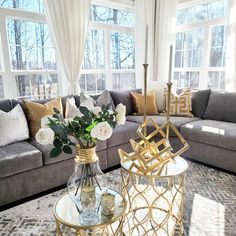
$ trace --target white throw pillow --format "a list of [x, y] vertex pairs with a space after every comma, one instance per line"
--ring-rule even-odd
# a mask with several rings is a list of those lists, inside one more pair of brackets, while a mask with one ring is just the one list
[[81, 117], [82, 115], [82, 114], [77, 106], [76, 106], [74, 97], [70, 98], [67, 98], [66, 105], [65, 119], [66, 118], [73, 118], [77, 116]]
[[[164, 95], [165, 88], [167, 88], [166, 82], [162, 81], [155, 81], [149, 80], [147, 86], [147, 91], [155, 90], [156, 92], [157, 104], [157, 108], [159, 112], [161, 112], [165, 111], [165, 93]], [[176, 93], [177, 85], [176, 81], [172, 81], [172, 93]]]
[[18, 103], [18, 105], [14, 107], [11, 111], [8, 112], [0, 111], [0, 147], [6, 146], [6, 145], [17, 142], [29, 139], [29, 131], [27, 121], [24, 113], [20, 105]]

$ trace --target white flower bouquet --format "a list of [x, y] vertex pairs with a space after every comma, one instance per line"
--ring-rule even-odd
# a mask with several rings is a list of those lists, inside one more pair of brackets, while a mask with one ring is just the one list
[[[57, 109], [54, 109], [55, 114], [51, 117], [43, 117], [42, 122], [41, 129], [37, 132], [36, 137], [37, 142], [43, 145], [51, 144], [55, 145], [50, 154], [50, 157], [57, 157], [63, 152], [67, 154], [72, 154], [72, 146], [79, 144], [80, 148], [86, 149], [90, 148], [95, 147], [98, 140], [105, 140], [111, 137], [113, 130], [117, 124], [120, 125], [124, 124], [126, 120], [125, 114], [126, 112], [126, 107], [120, 103], [113, 112], [111, 109], [110, 111], [109, 106], [96, 107], [80, 107], [81, 116], [77, 116], [72, 119], [64, 119], [62, 115]], [[72, 141], [74, 140], [78, 142]]]

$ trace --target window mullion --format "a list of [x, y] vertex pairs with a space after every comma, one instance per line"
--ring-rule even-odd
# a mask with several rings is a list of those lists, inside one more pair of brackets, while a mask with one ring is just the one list
[[103, 31], [105, 32], [104, 42], [105, 46], [104, 49], [105, 47], [105, 60], [106, 76], [106, 88], [110, 90], [113, 88], [112, 83], [112, 77], [111, 66], [110, 45], [110, 31], [108, 30]]
[[3, 60], [4, 64], [4, 68], [5, 72], [3, 76], [4, 92], [6, 98], [17, 98], [17, 91], [16, 86], [15, 77], [11, 70], [11, 65], [10, 52], [8, 44], [7, 30], [6, 27], [6, 17], [2, 16], [1, 15], [0, 22], [1, 36]]

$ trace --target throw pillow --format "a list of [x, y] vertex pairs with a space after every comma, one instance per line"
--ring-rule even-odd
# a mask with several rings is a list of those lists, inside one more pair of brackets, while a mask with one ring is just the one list
[[29, 139], [29, 132], [26, 118], [24, 113], [20, 105], [18, 103], [18, 105], [8, 112], [0, 111], [0, 147], [13, 143]]
[[36, 134], [39, 129], [40, 129], [41, 125], [41, 118], [48, 115], [53, 115], [54, 113], [53, 109], [56, 108], [63, 114], [63, 109], [61, 99], [60, 97], [57, 98], [52, 100], [44, 104], [42, 104], [30, 101], [24, 100], [24, 104], [26, 109], [26, 115], [29, 123], [30, 131], [30, 135], [34, 138]]
[[[145, 102], [144, 95], [142, 94], [137, 93], [133, 92], [130, 92], [131, 98], [135, 112], [136, 113], [139, 115], [143, 115], [144, 113]], [[156, 93], [153, 89], [153, 91], [147, 92], [147, 114], [150, 115], [158, 114], [158, 112], [156, 104]]]
[[140, 94], [142, 93], [142, 89], [132, 89], [134, 90], [122, 91], [110, 91], [111, 96], [113, 101], [114, 101], [114, 106], [116, 106], [121, 103], [126, 106], [126, 115], [132, 115], [130, 114], [134, 113], [133, 105], [132, 104], [130, 92], [135, 92]]
[[77, 106], [76, 106], [74, 97], [70, 98], [67, 98], [66, 105], [65, 119], [66, 118], [73, 118], [77, 116], [82, 116], [82, 114]]
[[[167, 86], [166, 82], [162, 81], [157, 81], [149, 80], [147, 84], [147, 90], [150, 91], [154, 90], [156, 91], [156, 95], [157, 101], [156, 100], [158, 111], [161, 112], [165, 111], [165, 90], [167, 87]], [[171, 89], [172, 93], [176, 93], [177, 87], [177, 82], [173, 80]]]
[[83, 103], [83, 105], [89, 107], [94, 106], [98, 106], [102, 107], [104, 105], [110, 105], [110, 109], [114, 110], [115, 108], [113, 101], [109, 92], [109, 91], [106, 90], [95, 100], [90, 96], [89, 95], [82, 92], [80, 94], [80, 107]]
[[[170, 101], [170, 115], [183, 116], [187, 116], [192, 117], [192, 112], [191, 114], [192, 109], [191, 102], [191, 98], [192, 94], [191, 90], [183, 90], [179, 95], [172, 93], [171, 92]], [[167, 90], [165, 90], [166, 110], [167, 108], [168, 98], [168, 94]]]

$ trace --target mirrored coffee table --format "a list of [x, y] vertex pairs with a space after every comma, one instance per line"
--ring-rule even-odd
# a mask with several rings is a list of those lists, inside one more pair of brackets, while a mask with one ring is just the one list
[[56, 236], [65, 235], [90, 236], [102, 236], [119, 235], [123, 235], [122, 228], [123, 230], [123, 224], [124, 216], [126, 209], [127, 203], [124, 197], [118, 192], [112, 189], [110, 189], [107, 191], [115, 196], [115, 205], [114, 214], [111, 216], [105, 216], [101, 213], [99, 220], [95, 225], [91, 225], [87, 226], [81, 224], [79, 220], [80, 218], [80, 214], [76, 207], [74, 203], [70, 198], [68, 194], [66, 193], [59, 198], [56, 202], [54, 206], [53, 211], [56, 222]]

